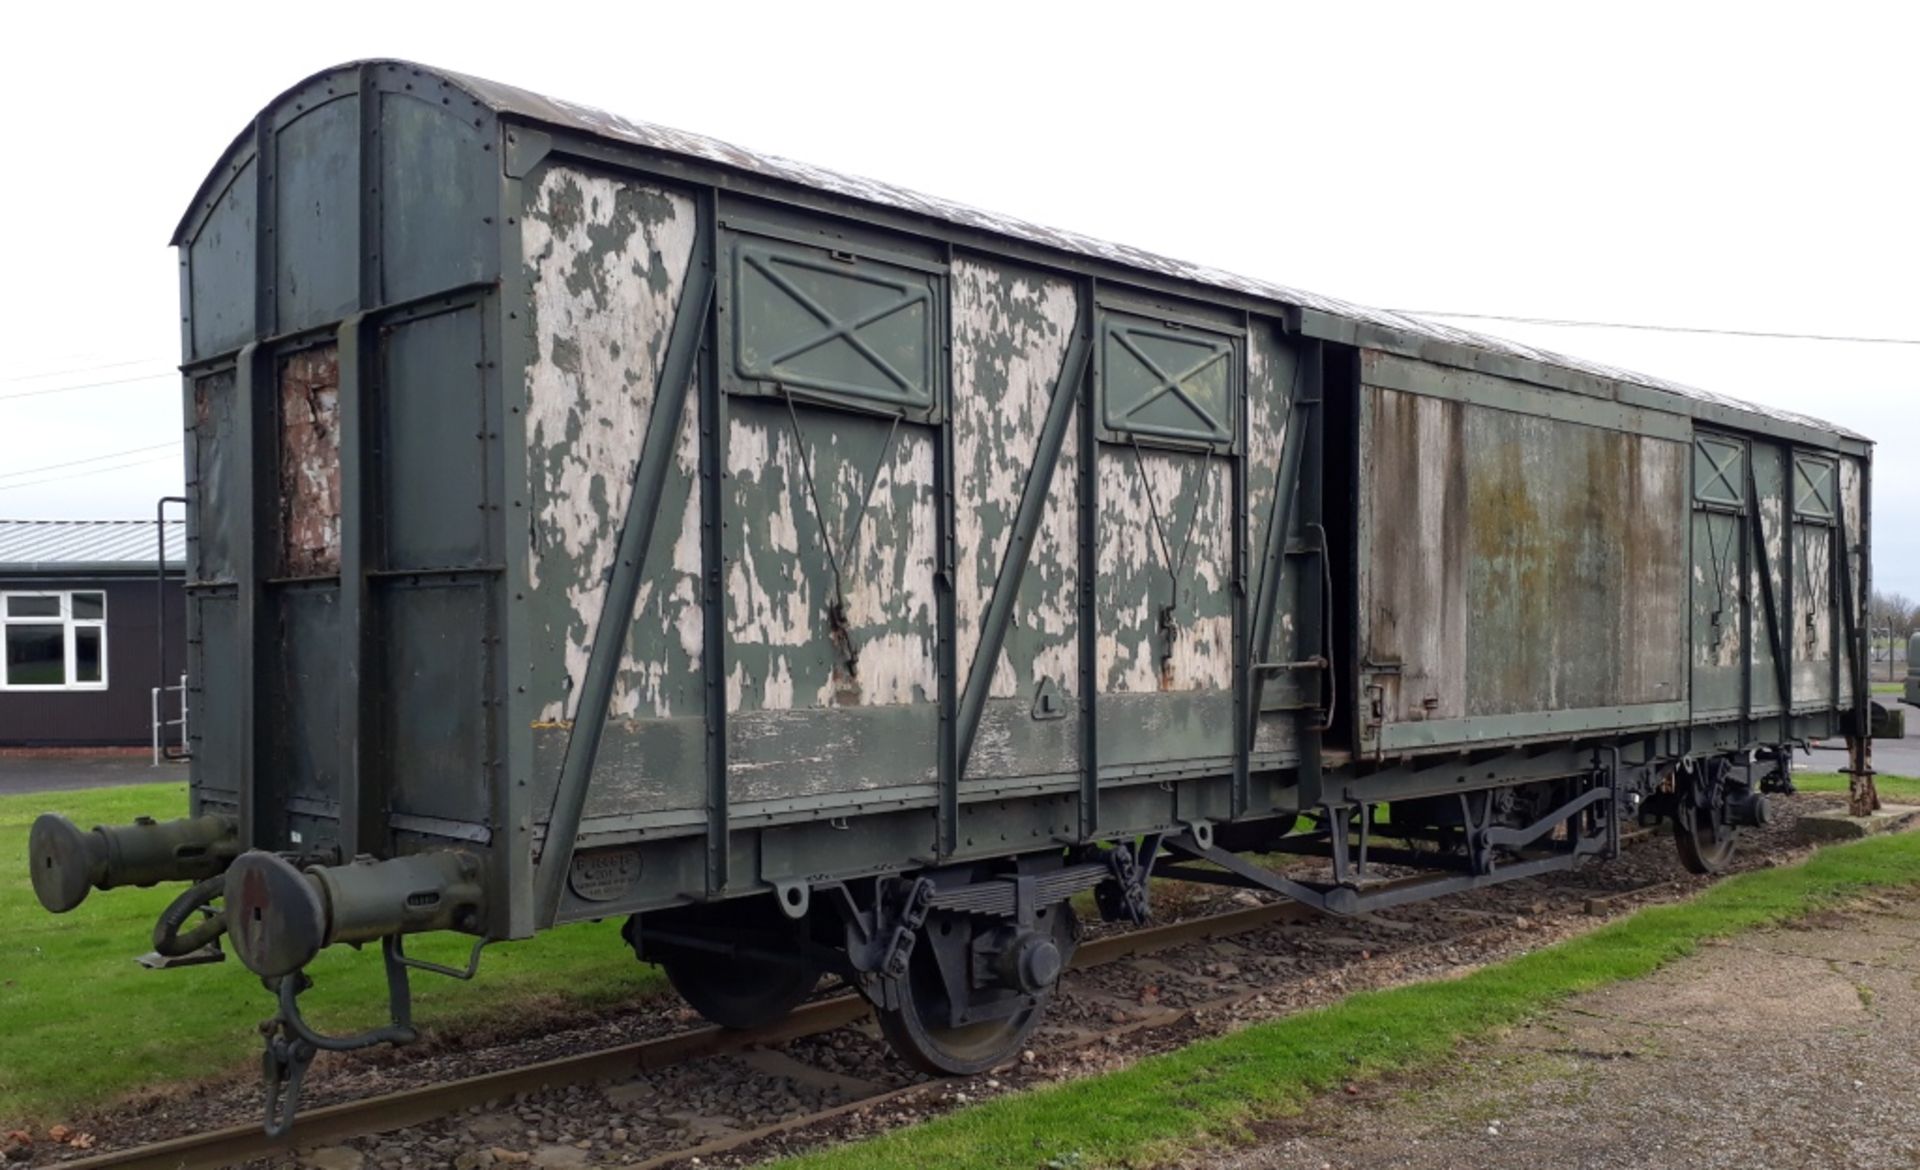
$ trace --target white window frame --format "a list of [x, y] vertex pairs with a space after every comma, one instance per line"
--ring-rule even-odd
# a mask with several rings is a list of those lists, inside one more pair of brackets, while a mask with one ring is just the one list
[[[17, 590], [0, 592], [0, 691], [34, 692], [106, 691], [108, 687], [107, 591], [103, 588], [80, 588], [64, 590]], [[15, 684], [8, 681], [4, 659], [6, 630], [14, 626], [51, 625], [62, 625], [65, 681], [59, 684]], [[100, 679], [96, 681], [75, 681], [74, 676], [76, 661], [76, 630], [89, 628], [99, 630], [100, 658]], [[59, 616], [11, 616], [11, 603], [13, 598], [59, 598]], [[73, 596], [78, 593], [97, 594], [100, 598], [100, 618], [74, 618], [73, 613]]]

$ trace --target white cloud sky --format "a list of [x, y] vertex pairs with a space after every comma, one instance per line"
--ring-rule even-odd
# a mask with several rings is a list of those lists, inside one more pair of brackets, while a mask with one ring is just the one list
[[[9, 280], [0, 285], [0, 516], [142, 516], [180, 485], [178, 458], [177, 275], [167, 236], [201, 176], [262, 103], [309, 72], [358, 56], [404, 56], [1296, 286], [1392, 307], [1805, 332], [1920, 337], [1920, 167], [1911, 117], [1920, 106], [1920, 7], [1909, 4], [1279, 5], [820, 4], [570, 4], [328, 4], [323, 7], [37, 5], [12, 11], [0, 96], [13, 115], [0, 209], [9, 228]], [[1862, 346], [1487, 324], [1478, 328], [1830, 419], [1879, 440], [1875, 502], [1876, 582], [1920, 596], [1920, 346]]]

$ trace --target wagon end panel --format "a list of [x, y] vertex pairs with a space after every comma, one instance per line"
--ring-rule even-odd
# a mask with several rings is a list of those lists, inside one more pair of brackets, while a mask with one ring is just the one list
[[210, 175], [180, 228], [191, 542], [189, 597], [196, 807], [236, 815], [245, 844], [328, 860], [487, 840], [492, 819], [498, 694], [499, 414], [489, 279], [498, 267], [492, 241], [499, 183], [498, 126], [490, 112], [450, 83], [395, 64], [365, 64], [322, 73], [269, 105]]
[[1684, 419], [1367, 350], [1362, 356], [1360, 551], [1360, 747], [1375, 754], [1667, 723], [1685, 718], [1687, 690], [1688, 431]]

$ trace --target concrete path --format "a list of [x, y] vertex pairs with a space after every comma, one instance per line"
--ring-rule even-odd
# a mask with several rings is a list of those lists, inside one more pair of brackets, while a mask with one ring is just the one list
[[1258, 1146], [1208, 1161], [1242, 1170], [1470, 1167], [1474, 1170], [1606, 1170], [1632, 1168], [1779, 1170], [1825, 1167], [1871, 1170], [1920, 1165], [1920, 917], [1920, 900], [1875, 899], [1860, 906], [1714, 944], [1648, 978], [1585, 995], [1534, 1024], [1466, 1051], [1440, 1075], [1318, 1099], [1298, 1118], [1265, 1126]]
[[148, 755], [62, 755], [54, 756], [0, 756], [0, 795], [103, 787], [187, 779], [187, 765], [183, 763], [166, 763], [156, 768]]
[[[1876, 772], [1920, 779], [1920, 708], [1904, 707], [1906, 714], [1906, 737], [1901, 740], [1876, 740], [1873, 744], [1873, 765]], [[1842, 772], [1848, 766], [1844, 740], [1835, 739], [1813, 749], [1811, 755], [1795, 755], [1795, 769], [1817, 772]], [[1897, 704], [1900, 696], [1876, 695], [1876, 699], [1882, 703]]]

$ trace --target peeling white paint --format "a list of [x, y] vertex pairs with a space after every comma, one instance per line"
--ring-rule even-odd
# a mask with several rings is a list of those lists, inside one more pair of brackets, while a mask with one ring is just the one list
[[[531, 279], [533, 358], [527, 369], [529, 482], [535, 530], [528, 585], [564, 591], [573, 617], [563, 645], [566, 697], [545, 704], [543, 718], [573, 718], [605, 594], [606, 582], [653, 401], [669, 331], [692, 251], [696, 215], [690, 198], [567, 167], [552, 167], [533, 194], [522, 224], [523, 258]], [[668, 212], [654, 221], [634, 217], [630, 236], [614, 245], [610, 242], [617, 211], [638, 194]]]
[[[1069, 282], [1030, 279], [991, 263], [962, 259], [952, 269], [953, 399], [956, 465], [956, 636], [961, 688], [965, 687], [978, 649], [984, 617], [1011, 537], [1012, 526], [1076, 321], [1077, 299]], [[1032, 677], [1052, 676], [1067, 695], [1077, 691], [1076, 600], [1078, 557], [1075, 539], [1078, 448], [1077, 432], [1071, 425], [1053, 475], [1027, 569], [1027, 579], [1045, 582], [1042, 590], [1024, 588], [1013, 618], [1015, 625], [1052, 636], [1030, 663]], [[1004, 646], [994, 660], [989, 698], [1016, 698], [1022, 688], [1011, 656]]]
[[[1096, 671], [1106, 692], [1125, 693], [1229, 689], [1232, 685], [1231, 600], [1227, 593], [1232, 566], [1231, 481], [1227, 461], [1194, 454], [1116, 448], [1101, 452], [1098, 462], [1099, 519], [1098, 566], [1099, 611], [1109, 624], [1096, 638]], [[1172, 601], [1177, 632], [1170, 646], [1159, 646], [1158, 607]], [[1171, 677], [1162, 677], [1161, 653], [1170, 655]], [[1177, 573], [1177, 596], [1168, 573], [1170, 562]]]

